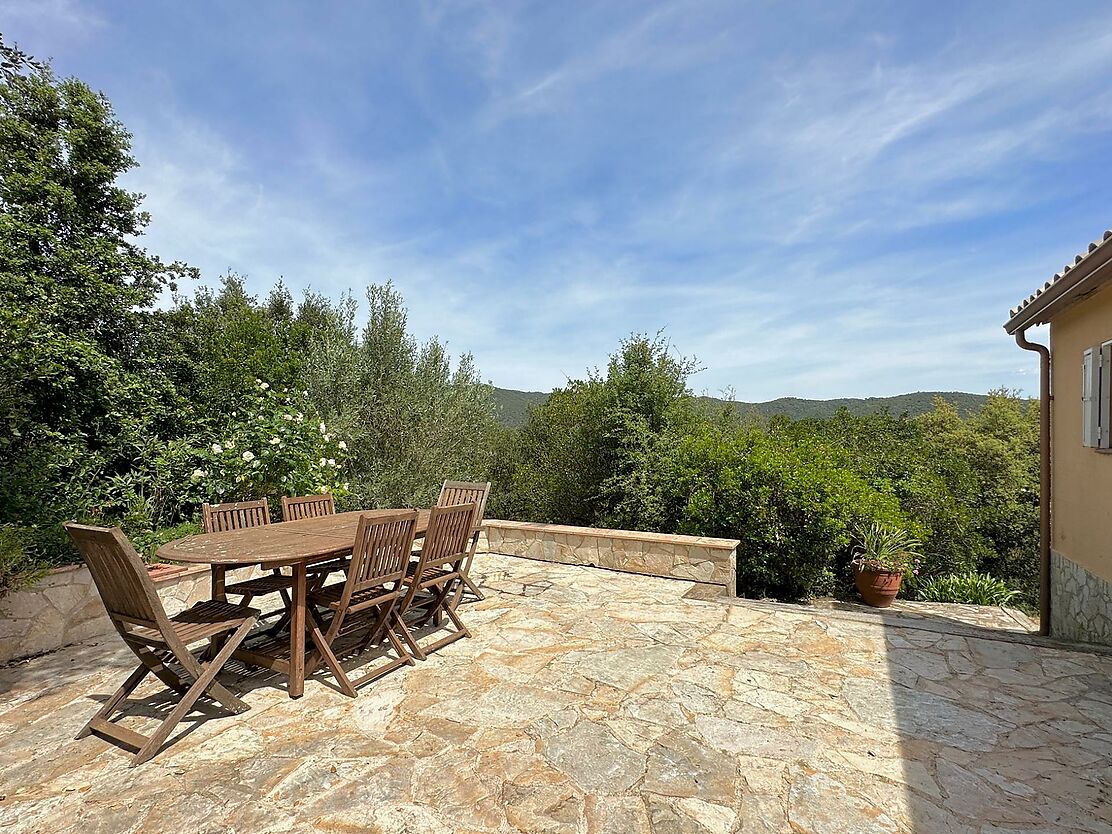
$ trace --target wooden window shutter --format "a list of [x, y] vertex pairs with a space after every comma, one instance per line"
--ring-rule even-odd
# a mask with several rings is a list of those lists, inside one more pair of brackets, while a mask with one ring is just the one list
[[1082, 406], [1082, 440], [1083, 446], [1092, 448], [1099, 446], [1099, 375], [1100, 363], [1099, 358], [1094, 357], [1094, 349], [1088, 349], [1083, 353]]
[[1099, 430], [1098, 447], [1105, 449], [1112, 448], [1112, 341], [1102, 343], [1100, 350], [1100, 358], [1098, 403], [1095, 409], [1099, 420]]

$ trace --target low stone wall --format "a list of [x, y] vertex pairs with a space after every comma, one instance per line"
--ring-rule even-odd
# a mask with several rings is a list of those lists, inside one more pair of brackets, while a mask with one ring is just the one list
[[[98, 639], [115, 633], [87, 567], [81, 565], [55, 569], [32, 587], [0, 599], [0, 664], [74, 644]], [[192, 566], [169, 573], [161, 567], [152, 575], [167, 612], [172, 615], [200, 601], [210, 598], [211, 586], [209, 567]], [[251, 575], [246, 569], [232, 573], [237, 580]]]
[[1050, 633], [1052, 637], [1063, 640], [1112, 646], [1112, 583], [1092, 573], [1055, 550], [1051, 552], [1051, 576]]
[[741, 542], [737, 540], [499, 520], [486, 520], [483, 525], [483, 537], [479, 544], [490, 552], [560, 563], [602, 567], [620, 571], [680, 579], [724, 586], [731, 597], [736, 594], [736, 549]]
[[[723, 586], [731, 596], [735, 593], [736, 540], [493, 520], [485, 521], [480, 547], [486, 551], [559, 563], [601, 567], [633, 573], [661, 576]], [[55, 569], [33, 587], [0, 599], [0, 664], [82, 642], [94, 641], [114, 633], [88, 569], [82, 565]], [[170, 616], [210, 596], [210, 579], [208, 566], [192, 566], [167, 574], [154, 574], [156, 587]], [[233, 573], [236, 580], [247, 578], [259, 569], [242, 569]], [[252, 604], [267, 604], [262, 598]]]

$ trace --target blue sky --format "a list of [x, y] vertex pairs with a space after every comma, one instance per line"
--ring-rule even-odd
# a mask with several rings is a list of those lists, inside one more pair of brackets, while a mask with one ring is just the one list
[[886, 395], [914, 390], [1037, 389], [1035, 355], [1019, 350], [1001, 327], [1009, 309], [1112, 224], [1108, 171], [1112, 148], [1112, 8], [1106, 3], [442, 2], [410, 3], [95, 3], [76, 0], [0, 1], [0, 25], [7, 39], [106, 92], [132, 133], [140, 168], [127, 178], [154, 217], [146, 242], [152, 251], [199, 266], [207, 284], [232, 268], [262, 293], [277, 280], [332, 295], [391, 278], [404, 294], [416, 336], [441, 335], [453, 353], [472, 352], [484, 377], [501, 386], [544, 391], [604, 362], [624, 334], [663, 330], [678, 350], [705, 365], [692, 385], [713, 395], [730, 388], [739, 399]]

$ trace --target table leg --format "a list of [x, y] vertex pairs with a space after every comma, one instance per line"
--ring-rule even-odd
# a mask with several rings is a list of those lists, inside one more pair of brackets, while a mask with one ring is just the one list
[[298, 698], [303, 695], [305, 672], [306, 597], [306, 563], [300, 562], [293, 566], [293, 587], [292, 614], [290, 628], [290, 651], [289, 694], [291, 698]]
[[226, 601], [225, 588], [225, 580], [226, 568], [222, 565], [214, 565], [211, 566], [211, 597], [213, 600]]

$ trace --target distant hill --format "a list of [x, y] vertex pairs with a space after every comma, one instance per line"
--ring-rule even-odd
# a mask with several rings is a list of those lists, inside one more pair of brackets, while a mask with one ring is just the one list
[[[703, 401], [711, 405], [731, 406], [744, 412], [753, 411], [765, 417], [783, 415], [795, 420], [809, 418], [828, 418], [844, 407], [857, 416], [887, 410], [894, 415], [907, 413], [913, 416], [931, 411], [935, 397], [940, 397], [955, 405], [960, 414], [966, 415], [979, 410], [986, 399], [986, 395], [960, 392], [916, 392], [886, 397], [848, 398], [825, 400], [815, 400], [787, 397], [760, 403], [732, 402], [709, 397], [700, 397]], [[494, 388], [494, 399], [500, 411], [500, 419], [506, 426], [519, 427], [524, 424], [530, 406], [541, 404], [549, 397], [547, 393]]]
[[504, 425], [515, 428], [523, 425], [526, 419], [529, 407], [534, 405], [538, 405], [546, 401], [550, 394], [542, 392], [527, 392], [494, 387], [493, 390], [495, 403], [499, 410], [499, 418]]

